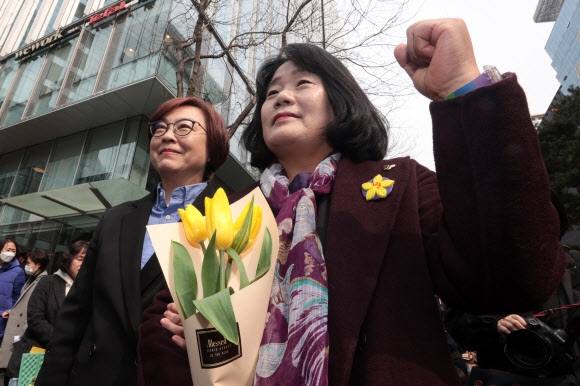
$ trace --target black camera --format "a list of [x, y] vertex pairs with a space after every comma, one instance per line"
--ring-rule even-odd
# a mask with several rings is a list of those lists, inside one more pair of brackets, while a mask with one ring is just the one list
[[565, 330], [552, 328], [534, 316], [523, 317], [527, 324], [527, 329], [514, 331], [506, 336], [504, 352], [508, 360], [516, 367], [512, 372], [542, 378], [573, 373], [572, 365], [576, 358], [573, 347], [575, 337], [569, 334]]

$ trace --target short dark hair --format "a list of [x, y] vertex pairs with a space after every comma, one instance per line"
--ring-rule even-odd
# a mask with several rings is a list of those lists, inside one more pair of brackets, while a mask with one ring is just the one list
[[7, 237], [0, 239], [0, 249], [1, 251], [4, 247], [6, 243], [11, 242], [15, 245], [17, 252], [19, 247], [18, 244], [13, 237]]
[[299, 43], [288, 45], [282, 49], [279, 55], [265, 61], [259, 69], [256, 79], [256, 106], [252, 119], [242, 136], [242, 142], [247, 150], [251, 152], [251, 165], [263, 170], [276, 159], [275, 155], [268, 149], [263, 138], [261, 118], [261, 109], [265, 101], [268, 87], [275, 73], [281, 65], [289, 61], [301, 69], [313, 73], [321, 78], [330, 102], [335, 119], [326, 126], [326, 138], [330, 146], [336, 151], [356, 162], [368, 160], [379, 160], [385, 157], [388, 144], [388, 122], [370, 101], [347, 68], [335, 57], [321, 48], [311, 44]]
[[62, 256], [59, 260], [57, 265], [59, 269], [60, 269], [66, 273], [70, 276], [70, 267], [73, 260], [78, 253], [83, 251], [87, 249], [89, 244], [87, 241], [79, 240], [74, 243], [64, 252]]
[[24, 257], [25, 258], [27, 257], [31, 250], [32, 249], [25, 245], [20, 244], [17, 249], [16, 258]]
[[49, 262], [49, 258], [48, 254], [45, 250], [36, 248], [29, 253], [28, 252], [27, 258], [29, 258], [33, 263], [38, 264], [39, 264], [41, 272], [42, 271], [44, 271], [47, 267]]
[[[165, 115], [182, 106], [192, 106], [198, 108], [203, 111], [206, 120], [207, 146], [208, 161], [204, 173], [203, 180], [208, 181], [216, 170], [225, 163], [229, 154], [229, 138], [226, 125], [220, 114], [208, 103], [201, 99], [193, 97], [181, 97], [171, 99], [162, 103], [152, 115], [148, 124], [162, 119]], [[148, 130], [150, 141], [152, 136]]]

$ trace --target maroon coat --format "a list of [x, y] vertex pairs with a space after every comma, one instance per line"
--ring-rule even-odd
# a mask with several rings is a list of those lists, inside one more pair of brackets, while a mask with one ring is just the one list
[[[558, 215], [550, 203], [547, 175], [541, 158], [536, 132], [531, 122], [524, 94], [513, 75], [504, 81], [450, 100], [430, 104], [434, 127], [434, 149], [438, 175], [408, 158], [353, 163], [344, 157], [340, 162], [331, 196], [325, 253], [329, 282], [329, 385], [359, 384], [422, 385], [460, 385], [451, 361], [434, 296], [439, 295], [447, 304], [474, 313], [515, 312], [530, 309], [546, 300], [557, 286], [565, 267], [565, 256], [558, 242]], [[190, 380], [186, 354], [179, 350], [159, 323], [170, 296], [166, 291], [147, 312], [140, 330], [140, 380], [142, 385], [188, 385]], [[378, 174], [396, 181], [388, 198], [371, 202], [364, 201], [360, 185]], [[383, 165], [396, 165], [389, 170], [383, 170]]]

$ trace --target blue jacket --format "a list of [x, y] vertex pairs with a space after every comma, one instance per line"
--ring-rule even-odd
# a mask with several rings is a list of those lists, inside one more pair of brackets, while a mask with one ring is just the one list
[[[0, 315], [6, 310], [11, 309], [14, 304], [18, 299], [22, 288], [26, 280], [24, 271], [20, 266], [17, 259], [13, 259], [12, 261], [3, 265], [0, 269]], [[7, 319], [0, 318], [0, 337], [4, 336]]]

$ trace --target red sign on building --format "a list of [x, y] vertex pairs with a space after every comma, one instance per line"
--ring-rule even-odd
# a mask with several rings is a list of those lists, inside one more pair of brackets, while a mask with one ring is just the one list
[[117, 13], [125, 9], [126, 9], [126, 5], [125, 1], [124, 1], [119, 4], [115, 6], [113, 6], [100, 13], [94, 15], [89, 18], [89, 24], [93, 24], [108, 17]]

